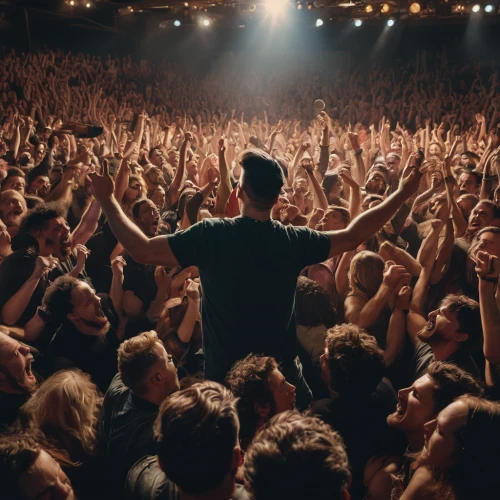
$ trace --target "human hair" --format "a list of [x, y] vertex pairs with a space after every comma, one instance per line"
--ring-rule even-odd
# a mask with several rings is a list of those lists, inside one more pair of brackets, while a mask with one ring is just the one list
[[349, 486], [351, 474], [346, 451], [342, 438], [327, 424], [315, 417], [302, 415], [296, 411], [289, 410], [273, 417], [257, 435], [251, 444], [245, 456], [244, 481], [245, 488], [252, 500], [274, 500], [280, 498], [295, 500], [310, 498], [316, 500], [328, 500], [341, 498], [341, 493]]
[[138, 219], [141, 205], [149, 201], [151, 201], [147, 198], [141, 198], [134, 203], [132, 207], [132, 215], [134, 219]]
[[54, 321], [58, 323], [62, 323], [68, 314], [73, 311], [72, 296], [73, 290], [83, 283], [76, 278], [66, 274], [55, 279], [46, 290], [42, 302], [41, 309]]
[[20, 421], [24, 429], [40, 429], [48, 441], [57, 447], [67, 451], [71, 458], [78, 460], [81, 455], [94, 455], [97, 451], [97, 425], [102, 399], [95, 384], [91, 380], [89, 375], [78, 369], [58, 371], [43, 382], [36, 392], [20, 409]]
[[238, 445], [238, 417], [236, 407], [236, 399], [230, 391], [216, 382], [205, 381], [170, 395], [161, 405], [154, 426], [154, 433], [158, 448], [158, 459], [167, 477], [171, 480], [184, 492], [194, 495], [199, 495], [218, 487], [231, 470], [235, 449]]
[[225, 380], [226, 385], [238, 399], [237, 407], [240, 423], [240, 431], [241, 439], [247, 441], [251, 440], [255, 433], [260, 417], [256, 409], [256, 404], [263, 406], [269, 406], [274, 412], [274, 400], [273, 395], [268, 385], [268, 378], [274, 370], [278, 369], [278, 365], [274, 358], [260, 355], [251, 354], [243, 359], [236, 362], [232, 367]]
[[475, 234], [474, 239], [477, 240], [481, 234], [488, 233], [500, 234], [500, 228], [492, 226], [489, 226], [482, 229]]
[[183, 190], [179, 198], [178, 205], [178, 210], [179, 216], [182, 220], [185, 210], [185, 208], [188, 202], [197, 192], [196, 190], [191, 188], [188, 188]]
[[330, 191], [335, 185], [339, 180], [340, 175], [336, 172], [327, 172], [324, 176], [321, 185], [326, 196], [327, 196]]
[[23, 219], [18, 233], [12, 242], [12, 249], [14, 250], [24, 249], [33, 246], [38, 248], [38, 244], [36, 238], [32, 235], [35, 231], [45, 229], [50, 221], [59, 217], [67, 218], [67, 211], [62, 203], [56, 201], [52, 202], [39, 204], [27, 212]]
[[326, 213], [324, 214], [326, 215], [333, 212], [337, 212], [341, 215], [342, 221], [346, 226], [346, 227], [350, 224], [351, 220], [351, 215], [348, 209], [344, 207], [334, 205], [336, 206], [329, 206]]
[[127, 340], [121, 344], [118, 350], [118, 369], [124, 385], [140, 396], [145, 390], [145, 382], [151, 367], [161, 359], [157, 349], [156, 349], [161, 343], [156, 332], [152, 330], [140, 334]]
[[316, 282], [308, 278], [302, 276], [298, 278], [296, 290], [295, 303], [296, 320], [297, 324], [310, 327], [324, 325], [329, 328], [335, 324], [336, 320], [336, 314], [332, 306], [330, 297], [326, 291]]
[[328, 367], [330, 374], [329, 388], [343, 398], [366, 397], [373, 392], [383, 377], [385, 370], [383, 351], [378, 345], [376, 340], [363, 329], [354, 324], [344, 324], [333, 327], [328, 331], [325, 343], [325, 362]]
[[24, 180], [26, 176], [22, 170], [16, 167], [9, 167], [7, 170], [6, 176], [2, 181], [0, 186], [2, 190], [3, 189], [8, 179], [12, 177], [22, 177]]
[[365, 250], [358, 253], [351, 260], [349, 272], [349, 281], [350, 287], [353, 292], [360, 291], [369, 298], [374, 296], [382, 283], [385, 264], [383, 259], [377, 254], [373, 252]]
[[33, 439], [26, 435], [0, 436], [0, 482], [2, 490], [2, 498], [7, 500], [11, 499], [13, 500], [19, 498], [19, 481], [21, 476], [32, 467], [39, 456], [41, 451], [39, 444]]
[[479, 173], [473, 170], [467, 170], [462, 173], [465, 174], [473, 176], [475, 179], [475, 183], [478, 187], [481, 184], [482, 180], [482, 175]]
[[275, 203], [279, 195], [284, 184], [284, 179], [282, 170], [279, 164], [270, 155], [259, 149], [247, 149], [240, 154], [238, 161], [244, 172], [243, 181], [241, 184], [241, 188], [246, 194], [256, 209], [261, 211], [270, 210]]
[[427, 374], [432, 380], [434, 384], [433, 398], [434, 402], [434, 412], [437, 414], [457, 398], [465, 394], [469, 394], [481, 396], [483, 391], [481, 386], [478, 381], [467, 372], [452, 363], [437, 361], [430, 364], [427, 370]]
[[477, 204], [481, 203], [487, 205], [491, 207], [493, 216], [493, 219], [500, 219], [500, 207], [494, 204], [494, 202], [490, 200], [486, 199], [481, 199]]
[[456, 314], [460, 332], [468, 334], [468, 339], [461, 343], [463, 349], [471, 350], [477, 345], [482, 337], [481, 319], [480, 308], [478, 302], [464, 295], [448, 294], [441, 302], [440, 307], [447, 307], [451, 312]]

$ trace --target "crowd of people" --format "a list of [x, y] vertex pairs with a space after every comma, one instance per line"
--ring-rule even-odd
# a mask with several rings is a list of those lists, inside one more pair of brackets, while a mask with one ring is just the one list
[[336, 69], [320, 56], [295, 68], [287, 62], [270, 73], [229, 56], [206, 75], [185, 74], [179, 66], [47, 51], [25, 55], [3, 50], [0, 70], [0, 497], [30, 499], [74, 498], [179, 499], [451, 499], [496, 498], [500, 485], [500, 291], [500, 84], [492, 67], [450, 65], [443, 54], [423, 55], [406, 67], [349, 71]]

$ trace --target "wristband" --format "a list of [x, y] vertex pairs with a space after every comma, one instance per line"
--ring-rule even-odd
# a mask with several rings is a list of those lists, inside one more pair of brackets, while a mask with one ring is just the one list
[[480, 279], [484, 281], [486, 281], [492, 283], [498, 284], [499, 279], [498, 275], [497, 277], [481, 276]]
[[446, 181], [444, 182], [456, 182], [456, 181], [453, 175], [448, 175], [450, 176], [446, 176], [444, 180]]
[[357, 150], [354, 154], [357, 156], [361, 155], [363, 151], [363, 149], [361, 148]]

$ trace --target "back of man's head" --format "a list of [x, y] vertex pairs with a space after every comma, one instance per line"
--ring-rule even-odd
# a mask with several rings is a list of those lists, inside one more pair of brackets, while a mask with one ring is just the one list
[[[206, 381], [173, 394], [162, 403], [154, 427], [155, 436], [158, 446], [158, 460], [166, 475], [183, 492], [193, 495], [200, 495], [215, 490], [220, 487], [229, 474], [235, 475], [240, 462], [239, 458], [238, 437], [239, 425], [236, 407], [236, 400], [230, 391], [218, 383]], [[230, 485], [234, 488], [234, 481]]]
[[373, 392], [381, 380], [385, 370], [383, 352], [379, 347], [374, 337], [361, 328], [353, 324], [342, 324], [329, 329], [325, 345], [326, 349], [322, 362], [327, 370], [329, 377], [329, 388], [343, 398], [357, 398], [367, 396]]
[[241, 429], [240, 433], [242, 441], [249, 441], [255, 433], [260, 417], [257, 407], [269, 407], [272, 415], [274, 412], [274, 398], [269, 386], [268, 380], [272, 372], [279, 368], [274, 358], [265, 356], [250, 354], [245, 358], [236, 362], [231, 369], [227, 376], [225, 381], [226, 385], [238, 399], [237, 406]]
[[295, 411], [288, 411], [274, 416], [257, 435], [250, 446], [245, 457], [245, 467], [244, 471], [245, 487], [252, 500], [299, 499], [329, 500], [342, 498], [344, 492], [349, 485], [351, 476], [348, 460], [344, 444], [341, 438], [332, 428], [315, 417], [302, 415]]
[[454, 364], [439, 361], [431, 363], [428, 368], [427, 374], [432, 380], [434, 384], [433, 398], [435, 415], [438, 413], [460, 396], [467, 394], [482, 396], [482, 388], [478, 381], [467, 372], [463, 370]]
[[160, 341], [155, 331], [148, 331], [125, 341], [120, 346], [118, 350], [118, 369], [124, 385], [140, 396], [147, 392], [147, 379], [153, 365], [161, 359], [161, 353], [158, 348]]
[[249, 149], [242, 152], [239, 157], [238, 161], [243, 170], [242, 180], [240, 181], [241, 187], [245, 192], [255, 207], [261, 210], [270, 210], [275, 203], [279, 195], [284, 184], [284, 177], [281, 168], [276, 160], [266, 153], [258, 149]]

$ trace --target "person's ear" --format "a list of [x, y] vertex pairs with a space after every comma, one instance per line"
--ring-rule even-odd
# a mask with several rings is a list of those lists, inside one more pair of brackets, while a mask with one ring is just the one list
[[458, 342], [465, 342], [469, 337], [470, 336], [466, 333], [462, 332], [457, 332], [454, 337], [454, 340]]
[[231, 465], [230, 470], [233, 475], [237, 475], [236, 474], [238, 470], [243, 464], [244, 463], [243, 454], [239, 446], [236, 446], [233, 451]]
[[76, 313], [72, 312], [67, 314], [67, 318], [72, 321], [75, 321], [79, 319], [79, 317]]
[[163, 379], [162, 375], [158, 372], [156, 372], [149, 378], [150, 382], [152, 385], [156, 385], [160, 384], [163, 380]]

